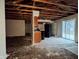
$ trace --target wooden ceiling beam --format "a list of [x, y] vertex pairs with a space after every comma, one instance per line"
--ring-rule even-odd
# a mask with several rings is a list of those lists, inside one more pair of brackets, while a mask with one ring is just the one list
[[40, 16], [45, 16], [50, 17], [51, 16], [51, 17], [55, 16], [60, 17], [59, 15], [51, 15], [40, 14]]
[[44, 10], [49, 11], [62, 13], [73, 13], [75, 11], [65, 11], [61, 10], [53, 9], [42, 7], [33, 6], [27, 5], [17, 4], [15, 5], [21, 7], [32, 8], [34, 11], [36, 9], [40, 11], [40, 10]]
[[49, 13], [51, 12], [40, 12], [40, 14], [44, 14], [51, 15], [64, 15], [62, 14], [53, 12]]
[[12, 2], [15, 3], [19, 3], [24, 0], [16, 0]]
[[[17, 10], [21, 12], [22, 12], [22, 11], [26, 13], [27, 12], [31, 12], [31, 14], [33, 10], [29, 10], [16, 8], [6, 8], [6, 10]], [[55, 12], [45, 12], [41, 11], [40, 14], [44, 14], [51, 15], [62, 15], [64, 14], [60, 14]]]
[[23, 7], [30, 8], [34, 10], [37, 9], [38, 10], [42, 10], [51, 11], [63, 13], [73, 13], [68, 11], [64, 11], [53, 9], [51, 9], [42, 7], [32, 6], [28, 5], [16, 4], [11, 4], [13, 3], [7, 5], [12, 5], [20, 7], [19, 8]]
[[[63, 16], [63, 14], [55, 14], [57, 13], [53, 14], [47, 13], [42, 13], [41, 11], [40, 15], [43, 16], [48, 16], [46, 17], [53, 16]], [[21, 11], [15, 12], [7, 11], [7, 13], [12, 14], [10, 13], [14, 14], [13, 13], [25, 15], [32, 15], [32, 13], [22, 12]], [[5, 9], [12, 10], [21, 10], [19, 9], [11, 8], [7, 8]], [[24, 8], [24, 11], [32, 12], [32, 10], [25, 10]], [[23, 9], [22, 8], [22, 10], [23, 10]]]
[[12, 17], [19, 16], [23, 16], [30, 17], [32, 15], [24, 14], [26, 15], [20, 14], [18, 14], [14, 13], [16, 14], [11, 13], [7, 14], [6, 18], [7, 17]]
[[22, 11], [28, 12], [32, 12], [32, 10], [21, 9], [17, 8], [4, 8], [7, 10], [11, 10]]
[[[50, 13], [46, 12], [40, 12], [40, 14], [46, 15], [44, 14], [51, 15], [64, 15], [62, 14], [56, 13], [54, 12]], [[34, 10], [31, 10], [19, 9], [20, 11], [31, 12]]]
[[[22, 12], [24, 13], [20, 12], [6, 12], [9, 14], [21, 14], [28, 15], [32, 15], [32, 13], [28, 13]], [[44, 14], [40, 14], [40, 16], [57, 16], [55, 15], [50, 15]]]
[[10, 3], [19, 3], [24, 0], [8, 0], [10, 1], [5, 2], [9, 4]]
[[39, 2], [48, 4], [53, 5], [55, 5], [61, 7], [72, 8], [77, 9], [77, 7], [65, 5], [57, 3], [52, 3], [54, 2], [50, 3], [52, 2], [48, 2], [40, 0], [32, 0], [35, 2]]
[[4, 8], [7, 10], [17, 10], [19, 9], [13, 8]]
[[[26, 15], [30, 16], [31, 15], [32, 17], [32, 13], [27, 13], [15, 12], [6, 12], [9, 14], [15, 14]], [[62, 16], [54, 15], [50, 15], [40, 14], [40, 16], [49, 17], [60, 17]]]
[[[51, 9], [40, 7], [32, 6], [19, 4], [16, 4], [16, 6], [29, 8], [42, 10], [53, 11], [63, 12], [63, 11], [59, 11], [57, 10]], [[64, 12], [65, 12], [66, 11], [64, 11]]]
[[29, 15], [33, 15], [29, 13], [24, 13], [18, 12], [6, 12], [9, 14], [22, 14]]
[[32, 15], [32, 13], [21, 13], [19, 14], [28, 15]]
[[27, 12], [31, 12], [31, 14], [33, 10], [22, 9], [18, 9], [18, 10]]
[[13, 11], [14, 12], [10, 11], [5, 12], [6, 16], [8, 14], [19, 14], [19, 12]]
[[[55, 12], [46, 12], [40, 11], [40, 14], [45, 14], [52, 15], [56, 14], [54, 15], [62, 15], [64, 14], [60, 14]], [[34, 10], [29, 10], [23, 9], [19, 9], [17, 10], [28, 12], [32, 12]]]

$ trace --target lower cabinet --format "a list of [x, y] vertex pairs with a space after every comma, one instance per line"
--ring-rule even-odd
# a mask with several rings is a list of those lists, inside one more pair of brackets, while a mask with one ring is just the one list
[[41, 32], [39, 31], [35, 31], [34, 34], [34, 43], [39, 43], [41, 40]]

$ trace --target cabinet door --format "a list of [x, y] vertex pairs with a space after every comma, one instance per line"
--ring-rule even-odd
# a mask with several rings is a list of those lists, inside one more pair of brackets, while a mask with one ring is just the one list
[[41, 32], [40, 31], [36, 31], [34, 34], [34, 43], [39, 43], [41, 40]]

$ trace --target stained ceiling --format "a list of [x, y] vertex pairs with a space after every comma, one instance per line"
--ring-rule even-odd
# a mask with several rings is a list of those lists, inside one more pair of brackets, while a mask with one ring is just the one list
[[32, 16], [32, 12], [33, 10], [37, 10], [40, 11], [40, 18], [50, 19], [53, 20], [57, 20], [63, 17], [65, 17], [73, 14], [78, 13], [78, 4], [77, 6], [78, 2], [77, 0], [5, 0], [5, 4], [6, 18], [12, 18], [10, 19], [15, 18], [13, 19], [18, 18], [16, 19], [26, 18], [24, 19], [31, 17]]

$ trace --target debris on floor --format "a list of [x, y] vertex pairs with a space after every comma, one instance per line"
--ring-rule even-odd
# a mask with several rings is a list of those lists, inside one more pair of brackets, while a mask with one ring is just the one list
[[56, 49], [53, 48], [49, 49], [43, 48], [32, 46], [24, 46], [20, 48], [19, 48], [14, 52], [10, 54], [10, 56], [6, 59], [78, 59], [78, 56], [72, 53], [67, 50], [62, 48], [63, 49], [54, 48]]

